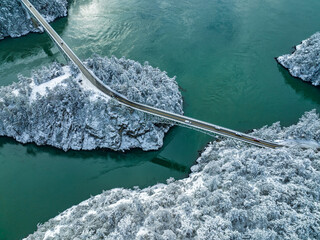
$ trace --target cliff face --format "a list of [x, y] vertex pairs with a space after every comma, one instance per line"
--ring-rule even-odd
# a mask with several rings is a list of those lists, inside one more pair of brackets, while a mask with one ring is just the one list
[[300, 44], [295, 47], [295, 51], [291, 54], [288, 54], [278, 57], [277, 60], [283, 67], [287, 68], [292, 76], [297, 77], [303, 80], [311, 83], [316, 86], [320, 86], [320, 32], [313, 34], [310, 38], [305, 40]]
[[305, 114], [298, 123], [287, 128], [283, 128], [277, 123], [254, 132], [253, 135], [270, 140], [275, 140], [304, 142], [304, 146], [309, 145], [307, 149], [303, 149], [298, 146], [285, 148], [271, 149], [259, 148], [227, 139], [211, 143], [201, 155], [188, 178], [177, 181], [169, 179], [167, 184], [159, 184], [142, 190], [118, 189], [113, 189], [91, 198], [65, 211], [42, 225], [38, 225], [38, 230], [26, 239], [226, 239], [252, 239], [256, 240], [279, 239], [319, 239], [320, 235], [320, 152], [313, 147], [319, 147], [320, 137], [320, 119], [314, 110]]
[[[33, 24], [29, 14], [22, 6], [19, 0], [0, 0], [0, 40], [7, 36], [14, 37], [19, 37], [26, 34], [30, 32], [40, 32], [41, 30]], [[59, 17], [67, 16], [67, 0], [29, 0], [48, 22], [50, 22]]]
[[[52, 66], [33, 72], [32, 77], [28, 78], [20, 76], [20, 82], [0, 88], [0, 135], [13, 137], [21, 143], [34, 142], [39, 145], [50, 145], [64, 150], [73, 149], [78, 150], [82, 149], [87, 150], [98, 148], [107, 148], [115, 150], [125, 150], [133, 148], [141, 148], [145, 150], [154, 150], [162, 147], [164, 134], [169, 130], [170, 125], [163, 123], [156, 118], [120, 105], [114, 100], [103, 95], [87, 80], [82, 80], [77, 68], [73, 66], [61, 66], [55, 63]], [[169, 78], [165, 73], [146, 64], [142, 65], [132, 60], [112, 58], [103, 58], [97, 56], [93, 59], [87, 59], [86, 64], [102, 81], [113, 89], [132, 100], [177, 113], [182, 114], [182, 98], [174, 78]]]

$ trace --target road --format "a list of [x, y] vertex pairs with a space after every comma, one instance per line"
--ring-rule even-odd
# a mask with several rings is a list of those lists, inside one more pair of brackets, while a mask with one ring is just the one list
[[129, 100], [122, 95], [114, 91], [107, 86], [92, 73], [73, 52], [69, 47], [63, 40], [47, 22], [28, 0], [20, 0], [25, 7], [34, 17], [40, 24], [49, 35], [56, 44], [63, 52], [80, 70], [85, 77], [96, 87], [102, 92], [110, 97], [114, 98], [116, 100], [120, 103], [128, 107], [156, 116], [185, 125], [189, 127], [216, 134], [232, 138], [251, 144], [262, 147], [273, 148], [282, 147], [281, 145], [261, 139], [233, 130], [185, 116], [173, 113]]

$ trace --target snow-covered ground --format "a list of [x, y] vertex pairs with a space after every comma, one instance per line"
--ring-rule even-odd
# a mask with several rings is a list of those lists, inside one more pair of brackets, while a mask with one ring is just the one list
[[[133, 148], [141, 148], [145, 150], [154, 150], [162, 147], [164, 134], [169, 130], [170, 125], [159, 122], [159, 119], [123, 106], [100, 92], [87, 80], [83, 79], [77, 68], [71, 65], [62, 67], [56, 63], [48, 68], [44, 68], [33, 72], [32, 77], [28, 78], [20, 76], [20, 82], [4, 87], [0, 87], [0, 136], [10, 136], [23, 143], [34, 142], [39, 145], [49, 145], [66, 150], [71, 149], [79, 150], [83, 149], [88, 150], [98, 148], [109, 148], [115, 150], [127, 150]], [[132, 60], [112, 58], [104, 58], [97, 56], [84, 62], [88, 67], [108, 86], [132, 100], [143, 103], [183, 115], [182, 106], [182, 97], [174, 78], [169, 78], [166, 73], [150, 66], [146, 63], [142, 65]]]
[[291, 54], [288, 54], [278, 57], [277, 60], [283, 67], [287, 68], [292, 76], [297, 77], [303, 80], [311, 83], [316, 86], [320, 85], [320, 32], [313, 34], [310, 38], [305, 40], [300, 44], [295, 47], [295, 51]]
[[[168, 178], [167, 184], [159, 184], [143, 189], [113, 189], [102, 193], [68, 209], [56, 217], [43, 224], [38, 226], [37, 231], [25, 239], [220, 239], [252, 239], [256, 240], [273, 239], [320, 239], [320, 152], [312, 145], [308, 148], [301, 148], [297, 146], [280, 148], [275, 150], [255, 147], [228, 139], [223, 139], [219, 141], [210, 143], [192, 168], [192, 172], [188, 178], [176, 181]], [[308, 146], [307, 142], [320, 144], [320, 120], [315, 111], [305, 113], [297, 124], [282, 129], [279, 123], [254, 131], [253, 135], [272, 141], [276, 140], [285, 141], [289, 139], [301, 141]]]
[[[0, 0], [0, 40], [7, 36], [14, 37], [19, 37], [26, 34], [30, 32], [39, 32], [41, 31], [32, 21], [29, 14], [22, 6], [19, 0]], [[67, 7], [68, 3], [67, 0], [29, 0], [48, 22], [51, 22], [57, 18], [62, 17], [67, 15]]]

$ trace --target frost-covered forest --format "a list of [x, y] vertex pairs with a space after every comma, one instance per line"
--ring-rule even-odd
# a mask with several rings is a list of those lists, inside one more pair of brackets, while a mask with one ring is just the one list
[[[164, 134], [169, 130], [170, 126], [156, 118], [123, 106], [114, 100], [104, 96], [90, 84], [88, 80], [82, 79], [78, 69], [72, 65], [62, 67], [58, 64], [54, 64], [49, 67], [33, 71], [31, 78], [20, 76], [20, 81], [9, 86], [0, 88], [0, 136], [10, 136], [23, 143], [34, 142], [39, 145], [50, 145], [64, 150], [73, 149], [78, 150], [83, 149], [88, 150], [98, 148], [107, 148], [115, 150], [127, 150], [133, 148], [141, 148], [145, 150], [154, 150], [162, 147]], [[132, 100], [177, 113], [182, 114], [182, 97], [179, 91], [175, 78], [169, 78], [166, 73], [152, 67], [147, 62], [143, 65], [131, 60], [95, 56], [84, 63], [106, 84], [113, 89]]]
[[305, 40], [300, 44], [295, 47], [295, 51], [291, 54], [288, 54], [278, 57], [277, 60], [283, 67], [287, 68], [292, 76], [297, 77], [312, 84], [316, 86], [320, 86], [320, 32], [313, 35], [309, 38]]
[[[37, 231], [26, 239], [240, 239], [253, 239], [257, 240], [268, 239], [320, 239], [320, 153], [318, 148], [301, 148], [297, 146], [280, 148], [273, 150], [255, 147], [228, 139], [221, 138], [220, 141], [211, 142], [192, 168], [192, 172], [188, 178], [181, 180], [168, 179], [167, 184], [160, 184], [144, 189], [113, 189], [91, 198], [65, 211], [56, 217], [39, 226]], [[254, 131], [253, 135], [269, 140], [296, 141], [319, 143], [320, 139], [320, 121], [319, 116], [314, 110], [304, 114], [296, 125], [282, 128], [279, 123]]]
[[[19, 37], [26, 34], [30, 32], [37, 32], [41, 31], [36, 24], [33, 23], [30, 16], [22, 6], [19, 0], [0, 0], [0, 40], [7, 36], [14, 37]], [[67, 7], [68, 3], [67, 0], [30, 0], [30, 1], [42, 15], [46, 20], [50, 22], [54, 20], [59, 17], [67, 16]]]
[[[106, 191], [66, 210], [57, 216], [38, 226], [36, 231], [25, 239], [207, 239], [243, 240], [286, 239], [320, 239], [320, 118], [317, 112], [313, 110], [304, 114], [295, 125], [283, 127], [278, 122], [254, 131], [251, 134], [260, 138], [286, 145], [286, 147], [271, 149], [260, 148], [222, 137], [208, 145], [192, 168], [189, 176], [183, 180], [168, 179], [166, 184], [158, 184], [142, 189], [137, 188], [129, 189], [118, 188]], [[173, 126], [162, 120], [123, 106], [114, 100], [102, 94], [83, 78], [76, 67], [72, 64], [65, 66], [55, 63], [47, 67], [33, 71], [31, 77], [19, 76], [19, 82], [0, 87], [0, 136], [12, 137], [22, 143], [34, 142], [38, 145], [48, 145], [67, 150], [89, 150], [99, 148], [107, 148], [118, 151], [140, 148], [146, 151], [159, 149], [163, 144], [164, 135]], [[83, 62], [102, 81], [116, 91], [131, 100], [183, 115], [183, 104], [182, 97], [175, 79], [168, 77], [167, 73], [151, 66], [147, 63], [143, 64], [123, 58], [93, 56]], [[287, 69], [293, 77], [297, 77], [316, 86], [320, 86], [320, 33], [316, 33], [295, 47], [294, 53], [277, 57], [277, 62]], [[0, 0], [0, 40], [6, 37], [19, 37], [28, 33], [42, 31], [21, 6], [18, 0]], [[48, 22], [67, 15], [67, 0], [30, 0]], [[207, 29], [216, 30], [214, 25]]]

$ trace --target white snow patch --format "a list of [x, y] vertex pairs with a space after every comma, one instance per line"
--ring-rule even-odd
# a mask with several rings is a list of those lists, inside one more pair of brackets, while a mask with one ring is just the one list
[[143, 227], [142, 228], [141, 227], [137, 233], [137, 238], [143, 237], [149, 233], [148, 229], [147, 229]]
[[54, 229], [53, 231], [49, 230], [46, 232], [44, 237], [43, 240], [47, 240], [46, 239], [55, 237], [56, 234], [59, 234], [60, 230], [62, 226], [61, 225], [57, 225]]
[[185, 190], [185, 194], [191, 196], [197, 191], [200, 189], [204, 186], [204, 182], [200, 173], [193, 173], [191, 177], [186, 180], [186, 184], [187, 188]]
[[90, 199], [88, 199], [84, 201], [79, 204], [79, 206], [88, 206], [88, 200]]
[[[63, 85], [63, 81], [71, 76], [71, 71], [69, 66], [64, 66], [62, 69], [64, 70], [64, 74], [60, 76], [49, 81], [39, 85], [35, 85], [33, 81], [30, 85], [33, 89], [30, 95], [30, 101], [32, 102], [37, 99], [36, 98], [37, 94], [40, 94], [40, 96], [45, 96], [47, 93], [47, 89], [50, 90], [59, 85]], [[82, 89], [86, 91], [90, 91], [93, 93], [90, 97], [90, 100], [93, 101], [97, 100], [99, 97], [103, 98], [108, 101], [111, 98], [99, 90], [82, 74], [78, 74], [75, 79], [79, 84]], [[19, 94], [18, 90], [14, 90], [13, 92], [16, 96]]]
[[132, 202], [132, 200], [130, 199], [121, 199], [115, 203], [108, 206], [108, 208], [115, 208], [122, 204], [131, 204]]
[[49, 81], [39, 85], [32, 85], [34, 86], [32, 91], [30, 95], [30, 101], [32, 102], [37, 99], [36, 98], [37, 94], [40, 94], [40, 96], [45, 96], [47, 93], [47, 89], [51, 90], [60, 84], [66, 79], [68, 79], [71, 75], [70, 71], [70, 67], [66, 66], [62, 68], [64, 69], [65, 74], [62, 75]]
[[94, 210], [90, 210], [82, 217], [82, 221], [85, 221], [87, 216], [92, 215], [96, 215], [97, 213], [98, 212]]
[[295, 48], [297, 49], [295, 50], [300, 50], [302, 48], [303, 44], [305, 41], [302, 41], [302, 43], [298, 45], [297, 44]]
[[16, 96], [20, 95], [19, 94], [19, 90], [17, 89], [13, 90], [12, 93]]
[[[81, 79], [82, 80], [80, 85], [84, 90], [88, 90], [93, 92], [92, 96], [90, 96], [90, 100], [93, 101], [94, 101], [100, 97], [101, 97], [108, 101], [110, 98], [110, 97], [102, 92], [93, 85], [83, 74], [79, 74], [76, 79], [79, 80]], [[93, 72], [89, 70], [88, 71], [94, 76], [95, 76]]]

